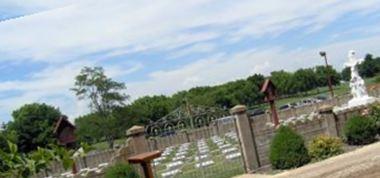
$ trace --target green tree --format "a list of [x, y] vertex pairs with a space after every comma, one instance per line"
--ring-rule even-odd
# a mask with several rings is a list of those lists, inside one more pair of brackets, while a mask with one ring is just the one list
[[27, 104], [16, 110], [12, 112], [13, 120], [7, 126], [6, 133], [14, 135], [16, 143], [19, 148], [21, 152], [29, 152], [38, 148], [36, 147], [46, 147], [47, 144], [55, 143], [55, 139], [53, 133], [53, 128], [55, 123], [61, 115], [61, 113], [58, 109], [51, 106], [44, 104], [35, 103], [31, 104]]
[[317, 79], [317, 86], [319, 87], [328, 86], [328, 80], [327, 80], [330, 75], [332, 84], [333, 85], [337, 85], [339, 84], [341, 79], [341, 75], [333, 68], [331, 66], [325, 67], [327, 66], [316, 66], [315, 69], [315, 75]]
[[378, 58], [373, 58], [373, 55], [369, 54], [367, 54], [364, 59], [364, 62], [362, 63], [358, 66], [359, 72], [359, 74], [363, 77], [372, 77], [376, 75], [376, 74], [380, 72], [380, 59]]
[[351, 72], [349, 67], [345, 67], [342, 71], [341, 74], [342, 80], [346, 81], [350, 81], [351, 77]]
[[295, 88], [296, 85], [294, 79], [293, 80], [293, 75], [292, 73], [281, 70], [282, 71], [275, 71], [271, 73], [271, 77], [270, 77], [272, 81], [277, 88], [278, 93], [281, 95], [288, 95], [293, 94], [297, 92]]
[[91, 114], [84, 115], [79, 117], [75, 119], [75, 124], [76, 128], [75, 133], [78, 139], [82, 142], [91, 143], [91, 144], [96, 143], [102, 141], [103, 135], [103, 129], [101, 126], [102, 120], [101, 116], [95, 113], [89, 113]]
[[149, 120], [154, 121], [155, 121], [163, 117], [173, 110], [174, 108], [169, 98], [165, 96], [161, 95], [157, 96], [147, 96], [137, 99], [130, 107], [131, 109], [135, 109], [141, 112], [141, 118], [139, 119], [143, 119], [145, 121]]
[[317, 87], [317, 78], [313, 70], [314, 69], [300, 69], [296, 71], [293, 76], [293, 82], [295, 86], [295, 90], [298, 92], [306, 92], [316, 87]]
[[103, 68], [99, 67], [84, 67], [81, 71], [79, 75], [75, 79], [75, 87], [71, 89], [75, 92], [75, 93], [79, 99], [88, 99], [90, 102], [90, 108], [96, 113], [100, 115], [103, 119], [98, 124], [102, 126], [103, 134], [107, 140], [110, 147], [113, 147], [114, 139], [117, 134], [114, 127], [117, 126], [117, 118], [115, 118], [113, 114], [113, 110], [117, 107], [124, 105], [125, 100], [128, 99], [128, 95], [127, 95], [122, 92], [126, 90], [126, 87], [124, 83], [117, 82], [106, 76], [104, 72]]

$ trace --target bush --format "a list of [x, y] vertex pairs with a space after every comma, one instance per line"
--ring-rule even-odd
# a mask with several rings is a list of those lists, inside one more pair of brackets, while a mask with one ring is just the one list
[[318, 160], [322, 160], [339, 154], [343, 152], [342, 146], [343, 146], [341, 139], [336, 137], [330, 137], [325, 135], [321, 135], [314, 138], [309, 145], [309, 154], [312, 159]]
[[108, 168], [105, 173], [105, 178], [139, 178], [139, 176], [135, 169], [130, 165], [128, 164], [122, 163], [120, 163]]
[[354, 116], [347, 121], [344, 127], [344, 131], [347, 141], [348, 144], [353, 145], [362, 145], [371, 143], [375, 141], [375, 139], [377, 132], [376, 122], [372, 119], [368, 117], [360, 116]]
[[376, 105], [374, 106], [373, 106], [371, 111], [370, 116], [376, 123], [377, 129], [377, 133], [380, 134], [380, 105]]
[[285, 126], [281, 126], [274, 137], [270, 146], [270, 161], [274, 169], [286, 169], [299, 167], [311, 161], [307, 150], [305, 146], [303, 138], [291, 129]]

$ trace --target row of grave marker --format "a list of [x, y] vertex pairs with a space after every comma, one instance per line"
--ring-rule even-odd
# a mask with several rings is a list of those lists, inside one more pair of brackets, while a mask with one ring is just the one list
[[[189, 151], [191, 143], [184, 143], [178, 147], [176, 154], [174, 146], [168, 147], [163, 152], [161, 157], [154, 160], [154, 166], [158, 166], [162, 164], [167, 160], [169, 156], [174, 155], [169, 163], [166, 164], [166, 170], [160, 175], [164, 178], [169, 178], [173, 177], [178, 174], [182, 173], [181, 169], [185, 163], [185, 161], [191, 161], [191, 158], [188, 158]], [[194, 159], [196, 163], [194, 168], [202, 168], [207, 167], [214, 164], [214, 160], [210, 159], [210, 150], [207, 144], [205, 139], [201, 139], [196, 142], [196, 147], [197, 153]], [[212, 136], [211, 140], [218, 148], [227, 160], [233, 160], [242, 156], [238, 148], [230, 143], [225, 139], [218, 136]], [[235, 132], [229, 132], [224, 135], [228, 138], [236, 142], [239, 141]]]

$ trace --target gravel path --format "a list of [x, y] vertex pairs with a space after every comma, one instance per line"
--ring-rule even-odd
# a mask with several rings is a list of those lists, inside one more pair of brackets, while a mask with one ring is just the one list
[[300, 168], [287, 171], [272, 176], [264, 175], [259, 175], [255, 174], [238, 176], [235, 178], [318, 178], [322, 177], [327, 178], [363, 178], [361, 177], [370, 178], [380, 178], [380, 142], [363, 147], [351, 152], [340, 155], [323, 161], [312, 164], [310, 164]]

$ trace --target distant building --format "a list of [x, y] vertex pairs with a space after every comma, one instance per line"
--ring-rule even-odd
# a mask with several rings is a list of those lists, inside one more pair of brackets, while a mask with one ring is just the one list
[[74, 125], [68, 120], [67, 116], [64, 116], [64, 115], [60, 117], [56, 123], [54, 129], [54, 134], [57, 139], [59, 144], [66, 147], [71, 148], [75, 147], [76, 143], [75, 130], [76, 129]]

